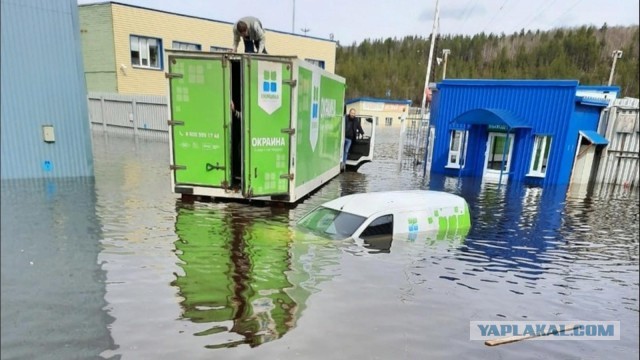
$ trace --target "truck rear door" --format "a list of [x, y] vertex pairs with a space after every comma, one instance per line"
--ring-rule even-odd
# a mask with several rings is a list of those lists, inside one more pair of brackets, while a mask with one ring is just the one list
[[243, 96], [244, 152], [243, 195], [248, 198], [252, 197], [270, 195], [285, 195], [289, 193], [290, 170], [291, 116], [291, 85], [292, 67], [290, 62], [252, 58], [247, 58], [244, 64], [243, 79], [244, 91]]
[[227, 187], [230, 179], [230, 98], [229, 93], [230, 85], [230, 69], [222, 55], [206, 56], [169, 55], [169, 71], [166, 75], [170, 80], [170, 134], [172, 142], [173, 163], [171, 167], [176, 185], [195, 185], [213, 187]]

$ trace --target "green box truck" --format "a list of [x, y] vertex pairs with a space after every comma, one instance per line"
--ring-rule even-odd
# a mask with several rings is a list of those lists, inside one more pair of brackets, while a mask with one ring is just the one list
[[343, 115], [345, 88], [345, 79], [296, 57], [229, 53], [208, 53], [173, 50], [167, 50], [169, 108], [172, 191], [185, 195], [216, 198], [265, 200], [294, 203], [339, 174], [343, 142]]

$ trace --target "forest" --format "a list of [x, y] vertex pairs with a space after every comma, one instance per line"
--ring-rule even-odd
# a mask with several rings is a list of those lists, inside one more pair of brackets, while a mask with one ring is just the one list
[[[579, 80], [580, 85], [607, 85], [612, 67], [612, 51], [621, 50], [624, 54], [617, 61], [612, 85], [619, 86], [621, 90], [620, 97], [640, 97], [639, 86], [639, 26], [609, 27], [605, 24], [600, 27], [586, 26], [574, 28], [561, 28], [548, 31], [521, 31], [510, 35], [481, 33], [473, 36], [453, 35], [436, 36], [430, 82], [439, 82], [443, 79], [444, 61], [437, 65], [436, 57], [443, 58], [443, 49], [449, 49], [446, 70], [446, 79], [568, 79]], [[412, 100], [415, 107], [421, 105], [430, 46], [430, 37], [408, 36], [403, 38], [369, 39], [347, 46], [338, 45], [336, 56], [336, 74], [347, 78], [346, 98], [369, 97]]]

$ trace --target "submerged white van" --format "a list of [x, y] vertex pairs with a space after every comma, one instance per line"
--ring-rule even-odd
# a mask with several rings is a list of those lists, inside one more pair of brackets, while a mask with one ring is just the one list
[[304, 230], [325, 237], [336, 239], [343, 239], [352, 238], [357, 240], [379, 239], [383, 238], [392, 239], [395, 235], [408, 234], [415, 234], [424, 232], [449, 234], [454, 233], [465, 235], [471, 226], [468, 204], [464, 198], [450, 193], [426, 190], [409, 190], [407, 191], [390, 191], [365, 193], [348, 195], [325, 203], [317, 207], [298, 221], [297, 225]]

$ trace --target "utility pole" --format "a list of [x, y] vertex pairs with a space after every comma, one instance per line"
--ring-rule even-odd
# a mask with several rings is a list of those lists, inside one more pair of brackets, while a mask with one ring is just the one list
[[292, 19], [292, 33], [295, 33], [295, 0], [293, 0], [293, 4]]
[[306, 37], [307, 35], [307, 33], [311, 30], [308, 28], [301, 28], [301, 30], [305, 35]]
[[608, 83], [608, 86], [612, 86], [611, 85], [613, 81], [614, 75], [617, 59], [618, 59], [622, 58], [623, 52], [620, 50], [614, 50], [612, 54], [613, 60], [612, 66]]
[[448, 56], [450, 53], [450, 49], [443, 49], [444, 64], [443, 69], [442, 79], [445, 79], [446, 77], [447, 62]]
[[421, 107], [421, 113], [422, 121], [427, 120], [426, 129], [426, 139], [424, 155], [423, 162], [423, 177], [426, 177], [427, 164], [429, 149], [430, 121], [430, 119], [427, 119], [426, 108], [426, 101], [427, 93], [429, 85], [429, 79], [431, 70], [434, 47], [439, 21], [439, 0], [436, 0], [436, 7], [433, 25], [428, 64], [425, 80], [425, 85], [424, 89], [422, 102]]
[[439, 0], [436, 0], [436, 7], [433, 26], [430, 47], [427, 70], [425, 80], [425, 84], [424, 88], [422, 101], [421, 106], [421, 113], [422, 119], [426, 119], [426, 100], [429, 83], [429, 79], [431, 70], [433, 54], [435, 42], [436, 34], [438, 26], [439, 8]]

